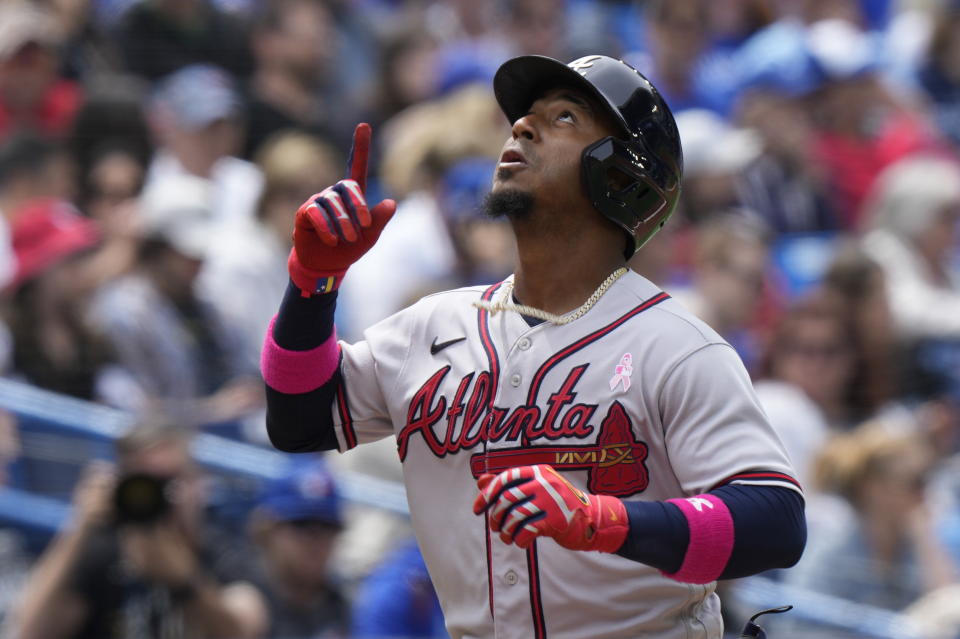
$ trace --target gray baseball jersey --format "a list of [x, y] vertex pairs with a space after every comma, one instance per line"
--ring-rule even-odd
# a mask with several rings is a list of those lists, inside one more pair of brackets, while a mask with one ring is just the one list
[[340, 450], [392, 435], [396, 437], [415, 531], [442, 605], [448, 630], [453, 637], [550, 638], [656, 637], [660, 639], [721, 638], [722, 626], [715, 584], [695, 585], [674, 581], [649, 566], [609, 553], [571, 551], [544, 537], [527, 550], [503, 543], [471, 509], [479, 474], [527, 464], [550, 463], [580, 489], [636, 501], [696, 496], [726, 482], [752, 482], [796, 488], [787, 455], [756, 400], [749, 377], [735, 352], [721, 337], [644, 278], [630, 271], [616, 282], [583, 317], [563, 326], [545, 323], [532, 327], [516, 312], [490, 313], [471, 304], [504, 293], [503, 283], [433, 294], [367, 330], [363, 342], [342, 345], [342, 378], [334, 408]]

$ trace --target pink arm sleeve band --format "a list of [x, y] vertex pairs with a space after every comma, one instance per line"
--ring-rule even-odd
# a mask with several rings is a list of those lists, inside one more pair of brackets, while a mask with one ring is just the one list
[[680, 582], [702, 584], [714, 581], [722, 574], [731, 555], [734, 543], [734, 526], [731, 514], [722, 500], [712, 495], [703, 494], [687, 499], [672, 499], [667, 501], [680, 508], [688, 522], [690, 538], [683, 562], [679, 570], [673, 574], [662, 573], [666, 576]]
[[331, 378], [339, 365], [339, 348], [335, 330], [321, 345], [306, 351], [296, 351], [284, 349], [277, 344], [273, 337], [274, 317], [267, 330], [261, 355], [261, 373], [266, 384], [273, 389], [286, 394], [298, 394], [316, 390]]

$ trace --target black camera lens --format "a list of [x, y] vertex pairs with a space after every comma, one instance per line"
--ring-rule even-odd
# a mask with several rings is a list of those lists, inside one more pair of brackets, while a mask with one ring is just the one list
[[171, 503], [169, 493], [170, 479], [144, 474], [131, 474], [121, 478], [116, 487], [114, 498], [115, 507], [118, 523], [138, 525], [152, 524], [163, 517], [169, 512]]

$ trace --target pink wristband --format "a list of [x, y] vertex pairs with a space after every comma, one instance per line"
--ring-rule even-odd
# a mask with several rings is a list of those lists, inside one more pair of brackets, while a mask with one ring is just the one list
[[283, 393], [297, 394], [308, 392], [320, 387], [332, 377], [339, 364], [339, 349], [335, 329], [328, 339], [315, 348], [305, 351], [295, 351], [282, 348], [273, 339], [273, 328], [277, 317], [273, 317], [267, 330], [261, 355], [261, 374], [266, 384], [273, 389]]
[[734, 543], [734, 527], [732, 517], [726, 505], [721, 499], [709, 494], [702, 494], [686, 499], [672, 499], [667, 501], [679, 507], [688, 522], [690, 539], [682, 565], [678, 571], [672, 574], [662, 573], [667, 577], [681, 582], [703, 584], [716, 580], [722, 573], [731, 555]]

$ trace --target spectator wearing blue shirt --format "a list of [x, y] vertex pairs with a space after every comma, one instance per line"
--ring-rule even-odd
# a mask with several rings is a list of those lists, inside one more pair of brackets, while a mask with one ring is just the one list
[[429, 639], [449, 637], [445, 631], [440, 605], [422, 557], [415, 541], [411, 539], [388, 556], [362, 583], [355, 601], [351, 635], [357, 639], [382, 638], [386, 637], [410, 639], [424, 638]]

